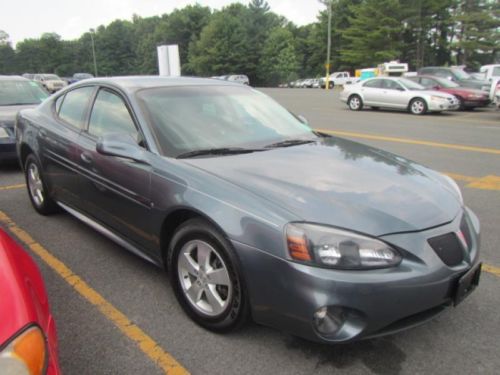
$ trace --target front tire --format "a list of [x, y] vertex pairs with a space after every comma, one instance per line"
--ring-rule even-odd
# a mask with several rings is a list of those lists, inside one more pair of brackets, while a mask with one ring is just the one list
[[235, 255], [230, 244], [218, 230], [204, 220], [200, 219], [191, 219], [181, 225], [172, 238], [169, 253], [168, 265], [171, 282], [178, 301], [183, 309], [189, 317], [202, 327], [217, 332], [227, 332], [238, 328], [245, 323], [249, 314], [249, 310], [246, 292], [241, 274], [238, 267]]
[[25, 179], [29, 197], [33, 207], [36, 211], [42, 215], [48, 215], [59, 211], [59, 208], [49, 195], [47, 187], [43, 177], [42, 170], [38, 161], [34, 154], [31, 154], [27, 156], [24, 168]]
[[357, 95], [353, 95], [349, 97], [348, 101], [348, 105], [351, 111], [360, 111], [363, 107], [363, 102], [360, 96]]
[[417, 115], [422, 115], [426, 113], [428, 109], [425, 100], [424, 100], [420, 98], [415, 98], [410, 102], [409, 109], [412, 114]]

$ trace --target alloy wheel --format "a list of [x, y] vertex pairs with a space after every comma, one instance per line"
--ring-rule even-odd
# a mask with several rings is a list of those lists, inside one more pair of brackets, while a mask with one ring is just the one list
[[359, 109], [360, 105], [360, 99], [356, 96], [355, 96], [351, 98], [349, 102], [349, 105], [352, 110], [356, 110]]
[[411, 105], [411, 109], [412, 113], [417, 114], [422, 114], [425, 110], [425, 104], [423, 101], [419, 100], [415, 100]]
[[231, 300], [233, 292], [233, 287], [229, 273], [228, 268], [223, 259], [216, 249], [206, 242], [201, 240], [190, 240], [181, 249], [177, 261], [179, 281], [185, 296], [191, 305], [200, 313], [210, 316], [217, 316], [224, 312]]
[[43, 185], [37, 165], [33, 163], [30, 163], [28, 168], [27, 175], [28, 186], [30, 194], [36, 206], [41, 207], [44, 202], [44, 192]]

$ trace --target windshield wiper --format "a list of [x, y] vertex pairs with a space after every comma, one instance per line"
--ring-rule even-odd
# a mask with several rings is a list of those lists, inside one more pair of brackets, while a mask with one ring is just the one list
[[229, 147], [224, 148], [219, 148], [203, 149], [191, 151], [178, 155], [177, 158], [189, 158], [198, 156], [209, 155], [232, 155], [239, 154], [250, 153], [258, 151], [264, 151], [261, 149], [251, 149], [247, 148]]
[[298, 145], [311, 143], [315, 143], [316, 141], [317, 140], [305, 139], [290, 139], [286, 140], [270, 144], [264, 147], [266, 148], [270, 148], [287, 147]]

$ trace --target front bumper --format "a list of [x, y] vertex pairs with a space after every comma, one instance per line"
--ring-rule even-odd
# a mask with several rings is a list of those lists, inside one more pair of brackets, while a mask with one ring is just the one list
[[[329, 343], [343, 342], [392, 333], [418, 325], [437, 315], [452, 304], [458, 279], [478, 261], [479, 245], [479, 224], [474, 215], [470, 222], [475, 222], [471, 231], [473, 245], [464, 261], [456, 266], [450, 267], [444, 264], [427, 242], [428, 238], [460, 230], [461, 214], [453, 222], [427, 231], [386, 236], [382, 238], [399, 249], [410, 249], [412, 253], [402, 250], [404, 259], [399, 266], [385, 269], [360, 271], [343, 271], [309, 266], [272, 256], [265, 252], [240, 243], [233, 243], [240, 258], [250, 297], [253, 318], [258, 323], [274, 327], [310, 340]], [[314, 313], [325, 306], [341, 313], [344, 320], [340, 329], [333, 336], [319, 333], [314, 322]]]
[[438, 111], [455, 110], [459, 109], [459, 104], [458, 100], [448, 101], [449, 100], [444, 101], [438, 100], [440, 101], [436, 101], [430, 100], [428, 103], [428, 107], [429, 111]]

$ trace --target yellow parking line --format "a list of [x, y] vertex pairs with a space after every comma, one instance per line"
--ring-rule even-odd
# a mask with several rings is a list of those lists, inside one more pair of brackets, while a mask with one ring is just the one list
[[486, 264], [483, 263], [482, 268], [482, 270], [492, 274], [498, 277], [500, 277], [500, 267], [497, 267]]
[[0, 187], [0, 191], [5, 190], [17, 189], [25, 187], [25, 184], [15, 184], [17, 185], [1, 186]]
[[415, 140], [413, 139], [392, 137], [375, 135], [363, 133], [359, 133], [342, 131], [336, 131], [325, 129], [315, 129], [317, 130], [329, 134], [347, 137], [366, 139], [373, 140], [393, 142], [420, 145], [434, 147], [451, 149], [463, 151], [467, 151], [500, 155], [500, 149], [488, 148], [453, 144], [441, 143], [429, 141]]
[[58, 274], [85, 299], [92, 304], [122, 332], [127, 337], [135, 343], [140, 349], [145, 354], [158, 366], [167, 374], [182, 375], [190, 373], [148, 335], [132, 322], [120, 311], [111, 304], [105, 298], [92, 288], [61, 261], [53, 255], [40, 244], [35, 241], [28, 233], [16, 225], [4, 212], [0, 211], [0, 224], [4, 224], [16, 237], [36, 254], [54, 271]]
[[458, 174], [450, 173], [444, 173], [454, 179], [458, 181], [462, 181], [467, 182], [466, 187], [471, 188], [486, 190], [496, 190], [496, 191], [500, 190], [500, 177], [494, 175], [490, 175], [482, 177], [474, 177], [466, 176]]

